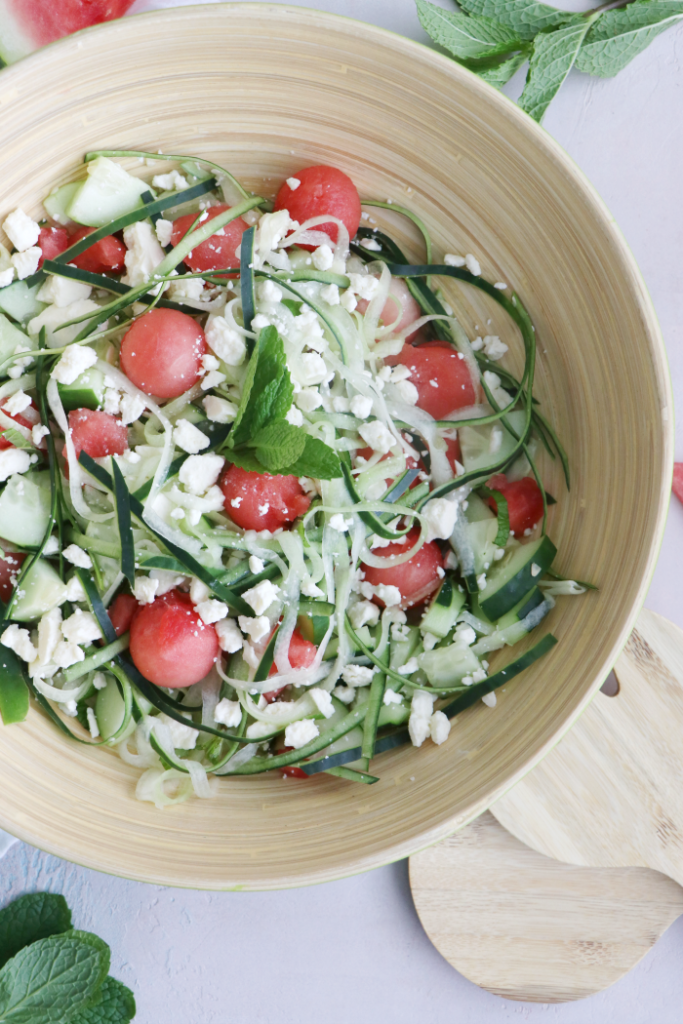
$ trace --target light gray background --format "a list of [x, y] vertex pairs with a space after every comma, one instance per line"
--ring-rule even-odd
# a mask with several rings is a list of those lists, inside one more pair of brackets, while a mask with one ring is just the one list
[[[75, 910], [76, 926], [96, 931], [112, 945], [112, 972], [135, 991], [138, 1004], [137, 1024], [381, 1024], [497, 1024], [520, 1021], [553, 1024], [680, 1024], [683, 1004], [683, 920], [677, 921], [636, 969], [609, 990], [579, 1003], [559, 1005], [519, 1004], [488, 995], [457, 974], [432, 947], [420, 925], [412, 904], [405, 861], [355, 878], [309, 889], [259, 894], [187, 892], [119, 880], [77, 867], [17, 843], [0, 863], [0, 905], [23, 892], [42, 888], [64, 893]], [[658, 313], [668, 349], [677, 409], [683, 396], [683, 221], [681, 217], [683, 29], [675, 27], [662, 35], [616, 79], [596, 80], [573, 72], [546, 117], [545, 126], [588, 175], [612, 211], [640, 265]], [[661, 556], [647, 604], [683, 627], [680, 581], [683, 577], [683, 508], [673, 503]], [[411, 0], [314, 0], [300, 4], [354, 17], [426, 42]], [[131, 13], [180, 5], [178, 0], [138, 0]], [[523, 74], [507, 87], [513, 97], [521, 90]], [[683, 459], [683, 434], [678, 431], [677, 453]], [[579, 0], [571, 8], [588, 6]]]

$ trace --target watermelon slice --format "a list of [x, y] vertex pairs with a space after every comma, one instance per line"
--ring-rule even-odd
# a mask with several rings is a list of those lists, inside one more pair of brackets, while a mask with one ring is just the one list
[[672, 488], [673, 492], [678, 499], [683, 503], [683, 463], [674, 463], [673, 483]]
[[95, 24], [121, 17], [132, 5], [135, 0], [0, 0], [0, 66], [4, 63], [9, 64], [48, 43]]

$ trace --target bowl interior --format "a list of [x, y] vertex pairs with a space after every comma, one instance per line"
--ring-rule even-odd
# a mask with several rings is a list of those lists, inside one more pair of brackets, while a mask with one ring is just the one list
[[[573, 486], [567, 494], [557, 464], [544, 463], [545, 486], [560, 500], [551, 510], [549, 531], [559, 548], [557, 567], [566, 574], [596, 582], [601, 592], [559, 602], [546, 623], [560, 641], [551, 653], [498, 694], [496, 710], [479, 705], [459, 716], [446, 745], [397, 750], [377, 760], [381, 782], [369, 788], [322, 775], [305, 783], [273, 777], [220, 782], [220, 797], [161, 811], [134, 799], [135, 773], [113, 753], [70, 744], [34, 709], [25, 724], [0, 730], [0, 768], [4, 781], [0, 826], [43, 849], [96, 868], [157, 883], [213, 888], [273, 888], [326, 880], [396, 859], [443, 837], [482, 811], [540, 758], [566, 730], [607, 674], [636, 617], [656, 558], [668, 496], [672, 453], [669, 385], [662, 342], [639, 274], [609, 215], [572, 163], [542, 130], [493, 89], [445, 58], [390, 33], [334, 16], [280, 6], [229, 4], [186, 8], [129, 18], [63, 40], [0, 74], [0, 217], [18, 205], [34, 214], [54, 184], [75, 176], [85, 150], [110, 147], [201, 154], [227, 166], [252, 189], [273, 195], [282, 179], [311, 163], [332, 163], [350, 174], [363, 196], [403, 203], [423, 217], [433, 234], [436, 252], [475, 253], [488, 280], [508, 282], [518, 291], [535, 321], [539, 350], [535, 392], [570, 453]], [[521, 348], [503, 312], [452, 284], [446, 290], [470, 334], [499, 334]], [[420, 259], [419, 242], [401, 217], [370, 212]]]

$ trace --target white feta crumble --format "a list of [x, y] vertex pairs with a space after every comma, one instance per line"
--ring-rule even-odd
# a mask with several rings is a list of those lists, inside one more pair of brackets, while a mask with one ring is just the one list
[[419, 397], [419, 393], [417, 388], [413, 383], [408, 380], [400, 380], [395, 384], [395, 388], [401, 401], [402, 401], [409, 405], [416, 405]]
[[352, 289], [348, 288], [341, 296], [340, 301], [341, 306], [351, 313], [357, 308], [357, 299]]
[[158, 584], [155, 596], [160, 597], [174, 589], [180, 584], [184, 583], [186, 577], [170, 571], [161, 569], [152, 569], [149, 574], [151, 579], [156, 580]]
[[203, 398], [202, 403], [208, 419], [213, 422], [225, 424], [232, 422], [236, 417], [238, 409], [236, 405], [225, 399], [215, 396], [210, 395]]
[[10, 397], [4, 401], [2, 408], [4, 412], [11, 416], [15, 416], [23, 411], [31, 405], [31, 398], [23, 390], [19, 390]]
[[375, 670], [371, 667], [349, 664], [342, 671], [341, 676], [346, 684], [355, 688], [368, 685], [372, 682], [372, 678]]
[[483, 346], [485, 353], [491, 361], [496, 361], [502, 358], [508, 352], [508, 346], [497, 336], [488, 335], [483, 338]]
[[14, 279], [14, 266], [12, 265], [1, 272], [0, 273], [0, 288], [4, 288], [10, 285]]
[[433, 499], [426, 504], [422, 510], [425, 517], [424, 526], [426, 530], [426, 542], [436, 539], [447, 539], [452, 535], [458, 515], [458, 502], [445, 497]]
[[254, 610], [257, 616], [263, 615], [276, 599], [280, 593], [280, 588], [269, 580], [264, 580], [252, 588], [247, 591], [242, 595], [244, 599]]
[[232, 701], [226, 698], [222, 698], [219, 702], [214, 710], [214, 721], [229, 728], [235, 728], [240, 725], [242, 717], [242, 709], [239, 701]]
[[491, 692], [482, 696], [482, 702], [491, 707], [495, 707], [497, 703], [497, 698], [495, 692]]
[[382, 247], [376, 239], [372, 238], [365, 238], [361, 240], [360, 245], [367, 250], [372, 251], [381, 251]]
[[334, 256], [332, 248], [328, 244], [323, 244], [315, 249], [312, 255], [313, 266], [319, 271], [325, 271], [330, 270], [334, 262]]
[[290, 189], [290, 190], [295, 191], [301, 185], [301, 181], [295, 177], [291, 177], [286, 179], [286, 183]]
[[507, 283], [503, 282], [498, 282], [494, 283], [493, 287], [498, 290], [506, 290], [508, 287]]
[[38, 624], [38, 663], [43, 666], [50, 662], [56, 646], [62, 637], [61, 629], [62, 617], [61, 609], [57, 607], [44, 614]]
[[54, 275], [49, 277], [42, 286], [36, 297], [38, 301], [54, 305], [60, 308], [67, 307], [75, 302], [89, 299], [92, 291], [90, 286], [78, 281]]
[[217, 370], [212, 370], [204, 376], [201, 382], [201, 388], [204, 392], [218, 387], [224, 383], [227, 379], [226, 375]]
[[83, 645], [91, 643], [102, 638], [102, 632], [95, 617], [92, 613], [77, 609], [74, 613], [61, 623], [61, 633], [68, 642]]
[[306, 574], [303, 579], [301, 585], [301, 592], [305, 597], [314, 598], [324, 597], [324, 591], [314, 583], [310, 575]]
[[465, 264], [469, 272], [474, 276], [481, 276], [481, 267], [478, 261], [472, 253], [467, 253], [465, 259]]
[[14, 253], [11, 258], [11, 261], [16, 273], [18, 279], [23, 280], [36, 272], [43, 251], [38, 247], [32, 247], [20, 252]]
[[155, 175], [152, 180], [153, 187], [164, 191], [180, 191], [189, 187], [186, 178], [175, 169], [167, 173]]
[[173, 222], [160, 217], [156, 222], [155, 227], [155, 231], [157, 239], [162, 247], [165, 247], [171, 244], [173, 228]]
[[29, 630], [20, 628], [15, 623], [6, 628], [0, 637], [0, 643], [14, 652], [20, 659], [29, 663], [34, 661], [38, 657], [38, 653], [31, 640]]
[[465, 265], [465, 258], [455, 254], [447, 253], [444, 257], [444, 264], [448, 266], [461, 267]]
[[299, 378], [302, 385], [309, 387], [322, 383], [328, 377], [328, 368], [323, 358], [318, 353], [311, 352], [301, 354], [299, 359], [301, 370]]
[[300, 749], [313, 740], [319, 735], [319, 730], [317, 725], [313, 719], [303, 719], [287, 726], [285, 732], [285, 745], [296, 749]]
[[420, 669], [416, 658], [412, 657], [402, 666], [397, 669], [398, 674], [404, 676], [411, 675]]
[[355, 688], [346, 686], [337, 685], [332, 694], [343, 703], [347, 705], [351, 704], [355, 697]]
[[29, 452], [25, 450], [12, 447], [0, 451], [0, 484], [13, 475], [18, 474], [22, 474], [28, 471], [31, 465], [32, 460]]
[[383, 704], [387, 706], [394, 704], [401, 704], [403, 699], [400, 693], [395, 692], [392, 688], [387, 688], [384, 693], [383, 698]]
[[88, 728], [92, 738], [96, 739], [100, 736], [100, 732], [95, 712], [92, 707], [87, 707], [86, 712]]
[[532, 563], [531, 568], [531, 576], [534, 577], [538, 576], [542, 571], [540, 566], [536, 563]]
[[441, 745], [448, 738], [451, 728], [451, 723], [449, 719], [443, 711], [437, 711], [431, 716], [430, 723], [430, 735], [433, 742], [437, 745]]
[[380, 285], [379, 279], [370, 274], [349, 273], [350, 289], [361, 298], [370, 301], [376, 294]]
[[372, 411], [373, 405], [373, 398], [358, 394], [351, 399], [349, 405], [350, 412], [359, 419], [366, 420]]
[[359, 429], [359, 433], [368, 446], [369, 446], [375, 451], [384, 454], [388, 453], [397, 442], [394, 436], [381, 420], [374, 420], [364, 424]]
[[66, 600], [72, 603], [84, 603], [87, 599], [83, 586], [78, 576], [74, 575], [67, 581], [66, 588]]
[[274, 281], [267, 279], [257, 285], [257, 293], [258, 297], [262, 302], [269, 303], [277, 303], [281, 301], [283, 297], [283, 292]]
[[102, 672], [96, 672], [93, 677], [93, 685], [96, 690], [101, 690], [105, 688], [107, 684], [106, 675]]
[[292, 405], [286, 414], [285, 419], [291, 425], [298, 427], [302, 426], [304, 421], [303, 413], [294, 405]]
[[110, 415], [116, 415], [120, 412], [122, 395], [116, 388], [105, 388], [102, 407], [104, 412]]
[[418, 690], [414, 693], [411, 703], [411, 711], [408, 725], [410, 737], [414, 746], [419, 747], [430, 734], [430, 725], [435, 697], [425, 691]]
[[400, 605], [402, 598], [401, 592], [399, 588], [393, 585], [379, 584], [375, 589], [375, 594], [385, 605], [388, 608], [394, 607]]
[[463, 622], [457, 625], [454, 631], [454, 642], [468, 647], [476, 642], [476, 633], [472, 626]]
[[70, 544], [63, 552], [63, 557], [68, 561], [74, 565], [81, 568], [88, 569], [92, 567], [92, 560], [85, 550], [76, 544]]
[[243, 501], [243, 496], [238, 496], [232, 499], [231, 499], [230, 503], [231, 507], [235, 508], [239, 508]]
[[335, 284], [329, 284], [321, 287], [319, 294], [320, 298], [332, 306], [340, 305], [340, 298], [339, 287]]
[[186, 419], [180, 419], [175, 426], [173, 433], [173, 439], [176, 446], [191, 455], [195, 455], [210, 445], [210, 439], [192, 423]]
[[251, 573], [256, 574], [263, 572], [265, 565], [264, 561], [259, 557], [255, 555], [251, 555], [248, 560], [249, 569]]
[[377, 605], [370, 601], [364, 600], [352, 605], [349, 609], [349, 618], [354, 629], [358, 629], [365, 625], [375, 625], [379, 620], [380, 611]]
[[203, 455], [190, 455], [181, 466], [179, 473], [179, 479], [189, 492], [196, 495], [203, 494], [216, 483], [223, 468], [224, 462], [223, 458], [215, 453], [208, 453]]
[[199, 277], [197, 278], [188, 278], [169, 282], [168, 289], [169, 298], [175, 301], [183, 302], [184, 300], [197, 301], [201, 300], [203, 296], [205, 283], [203, 278]]
[[214, 599], [208, 599], [199, 603], [195, 606], [195, 610], [205, 625], [211, 625], [225, 619], [228, 615], [228, 607], [224, 602]]
[[336, 513], [331, 516], [329, 522], [330, 528], [341, 533], [348, 532], [349, 528], [353, 525], [353, 518], [349, 517], [347, 520], [342, 513]]
[[139, 221], [124, 228], [124, 240], [127, 250], [124, 259], [126, 270], [123, 282], [134, 287], [144, 283], [150, 279], [158, 266], [163, 261], [165, 254], [158, 241], [151, 224], [146, 221]]
[[166, 725], [170, 733], [171, 741], [174, 749], [180, 749], [187, 750], [195, 748], [198, 736], [198, 730], [175, 720], [163, 713], [161, 713], [156, 720]]
[[133, 595], [140, 605], [145, 605], [150, 604], [154, 601], [159, 585], [159, 580], [148, 576], [141, 575], [135, 577], [135, 584], [133, 590]]
[[314, 388], [304, 388], [295, 397], [295, 402], [299, 409], [306, 413], [309, 413], [320, 407], [324, 402], [318, 390]]
[[85, 654], [81, 647], [74, 643], [64, 640], [60, 640], [57, 644], [52, 656], [52, 661], [58, 668], [65, 669], [73, 665], [85, 660]]
[[479, 591], [483, 591], [486, 587], [487, 581], [486, 574], [482, 573], [476, 577], [476, 581], [477, 585]]
[[196, 577], [192, 577], [189, 592], [192, 603], [196, 605], [203, 601], [207, 600], [210, 596], [211, 592], [208, 586], [203, 581]]
[[231, 327], [223, 316], [211, 316], [205, 328], [205, 335], [207, 343], [216, 356], [229, 366], [241, 366], [246, 354], [246, 346], [245, 339], [235, 329]]
[[308, 691], [316, 706], [327, 720], [333, 715], [335, 710], [331, 695], [330, 693], [318, 687], [314, 687]]
[[22, 252], [36, 245], [40, 235], [40, 225], [24, 212], [22, 208], [17, 208], [7, 217], [3, 223], [2, 227], [10, 241], [18, 251]]
[[243, 648], [243, 638], [236, 621], [232, 618], [224, 618], [217, 623], [215, 627], [221, 649], [227, 653], [235, 653]]
[[98, 358], [96, 352], [88, 346], [70, 345], [61, 356], [52, 372], [52, 377], [59, 383], [66, 385], [73, 384], [78, 377], [88, 369], [96, 364]]
[[63, 703], [61, 707], [62, 711], [69, 717], [76, 718], [78, 711], [77, 704], [75, 700], [70, 700]]

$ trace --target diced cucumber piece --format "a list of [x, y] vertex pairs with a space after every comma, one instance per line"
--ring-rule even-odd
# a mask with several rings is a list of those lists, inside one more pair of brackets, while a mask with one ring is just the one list
[[497, 519], [497, 518], [491, 509], [481, 497], [475, 493], [471, 493], [467, 499], [467, 504], [466, 517], [468, 522], [473, 523], [484, 520]]
[[33, 346], [27, 335], [13, 324], [4, 315], [0, 314], [0, 361], [5, 359], [14, 354], [18, 347], [32, 348]]
[[486, 587], [479, 593], [479, 603], [482, 610], [490, 620], [498, 619], [512, 609], [535, 585], [552, 563], [556, 554], [556, 547], [546, 535], [534, 541], [514, 547], [503, 560], [495, 564], [487, 575]]
[[534, 587], [531, 591], [524, 596], [511, 610], [501, 617], [495, 625], [497, 630], [504, 629], [509, 626], [526, 618], [526, 616], [544, 601], [544, 596], [540, 588]]
[[18, 621], [25, 622], [37, 619], [66, 600], [66, 586], [50, 563], [42, 559], [38, 559], [22, 581], [19, 595], [14, 603], [12, 617]]
[[[361, 746], [363, 741], [363, 731], [361, 727], [355, 727], [347, 733], [335, 740], [328, 746], [324, 748], [315, 755], [315, 760], [326, 757]], [[318, 723], [319, 728], [320, 730], [320, 723]]]
[[393, 703], [388, 705], [382, 705], [379, 712], [378, 723], [378, 728], [389, 725], [398, 725], [402, 724], [408, 720], [410, 713], [410, 709], [409, 704], [399, 704]]
[[36, 296], [42, 286], [42, 282], [31, 287], [24, 281], [18, 281], [0, 290], [0, 309], [20, 323], [25, 323], [40, 314], [45, 308], [45, 304], [37, 300]]
[[462, 644], [453, 644], [446, 647], [438, 648], [418, 656], [418, 664], [434, 687], [449, 687], [460, 682], [463, 677], [470, 675], [481, 667], [479, 660], [469, 647]]
[[465, 603], [465, 593], [459, 590], [457, 586], [450, 578], [445, 578], [441, 587], [421, 621], [420, 628], [424, 632], [429, 632], [441, 639], [445, 638], [454, 626], [458, 616]]
[[403, 640], [398, 640], [392, 639], [391, 643], [390, 652], [389, 667], [395, 671], [407, 663], [418, 644], [420, 639], [420, 632], [418, 627], [409, 627], [409, 631], [407, 639]]
[[76, 182], [70, 182], [58, 188], [53, 192], [44, 200], [43, 205], [49, 216], [59, 224], [64, 225], [68, 224], [71, 220], [67, 212], [78, 191], [84, 182], [78, 181]]
[[466, 530], [474, 556], [474, 569], [475, 575], [479, 575], [494, 563], [495, 541], [498, 531], [497, 517], [492, 519], [484, 519], [467, 524]]
[[82, 373], [71, 385], [58, 385], [59, 394], [66, 412], [80, 408], [98, 409], [101, 405], [104, 397], [104, 373], [94, 366]]
[[38, 547], [49, 524], [51, 501], [49, 471], [40, 471], [21, 475], [16, 474], [10, 477], [0, 496], [0, 536], [22, 547]]
[[97, 722], [102, 738], [107, 740], [114, 736], [121, 728], [124, 722], [126, 714], [126, 708], [124, 699], [115, 680], [110, 677], [105, 687], [97, 692], [95, 711]]
[[[517, 443], [511, 434], [499, 422], [480, 427], [467, 426], [460, 428], [458, 432], [461, 448], [463, 464], [467, 472], [479, 470], [484, 474], [488, 467], [499, 464], [511, 455]], [[507, 418], [512, 428], [521, 436], [525, 423], [525, 411], [517, 410], [508, 414]]]
[[68, 217], [80, 224], [96, 227], [101, 227], [113, 220], [137, 209], [142, 205], [141, 198], [142, 193], [149, 190], [149, 184], [127, 173], [123, 167], [105, 157], [100, 157], [87, 164], [88, 177], [80, 184], [66, 210]]

